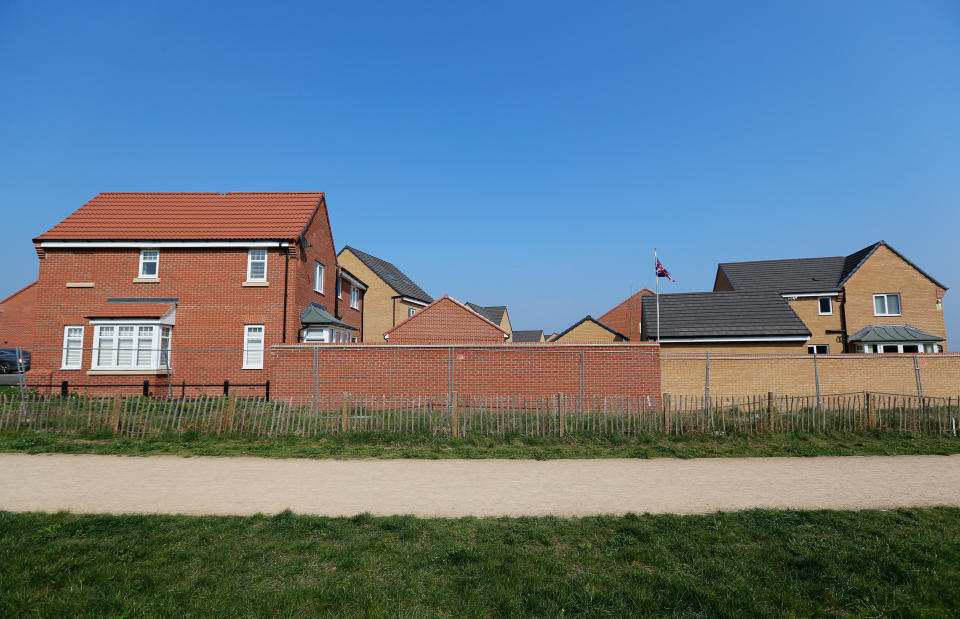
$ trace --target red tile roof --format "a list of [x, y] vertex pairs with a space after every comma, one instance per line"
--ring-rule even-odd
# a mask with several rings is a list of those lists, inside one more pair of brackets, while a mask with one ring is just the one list
[[110, 303], [101, 305], [85, 313], [85, 318], [160, 318], [175, 306], [170, 304], [128, 303]]
[[252, 240], [295, 239], [303, 232], [324, 197], [323, 192], [153, 193], [137, 192], [133, 193], [100, 193], [50, 230], [39, 236], [34, 240]]

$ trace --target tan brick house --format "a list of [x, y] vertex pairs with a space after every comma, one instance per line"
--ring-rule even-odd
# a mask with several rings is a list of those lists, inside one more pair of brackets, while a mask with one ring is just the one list
[[865, 352], [905, 353], [946, 351], [946, 335], [942, 301], [947, 288], [884, 241], [880, 241], [846, 256], [724, 263], [718, 265], [714, 290], [743, 292], [774, 291], [781, 295], [810, 331], [810, 340], [805, 344], [808, 351], [820, 353]]
[[362, 319], [362, 342], [371, 343], [382, 343], [384, 333], [432, 303], [434, 299], [392, 263], [350, 246], [345, 246], [337, 256], [338, 264], [364, 282], [367, 287], [364, 296], [364, 311]]
[[246, 193], [101, 193], [33, 242], [40, 258], [32, 380], [94, 384], [147, 379], [162, 385], [168, 378], [176, 384], [206, 382], [261, 383], [268, 378], [269, 345], [302, 341], [350, 341], [360, 336], [357, 323], [363, 311], [363, 287], [358, 277], [340, 282], [325, 199], [322, 192]]
[[625, 335], [604, 324], [591, 316], [586, 316], [565, 330], [552, 337], [550, 341], [558, 343], [607, 343], [622, 342], [630, 340]]
[[383, 338], [390, 344], [502, 344], [510, 337], [507, 331], [484, 316], [449, 296], [445, 295], [438, 299], [385, 332]]

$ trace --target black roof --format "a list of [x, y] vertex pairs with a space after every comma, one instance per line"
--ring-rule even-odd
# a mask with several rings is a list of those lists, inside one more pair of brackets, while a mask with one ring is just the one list
[[926, 342], [943, 341], [944, 338], [933, 335], [907, 324], [897, 324], [893, 325], [868, 325], [850, 336], [848, 341], [855, 342], [871, 343], [878, 342]]
[[[721, 291], [711, 292], [668, 294], [660, 294], [660, 338], [684, 338], [789, 337], [810, 336], [811, 332], [779, 293], [774, 291]], [[642, 300], [643, 335], [649, 340], [657, 339], [657, 296], [645, 294]]]
[[340, 251], [350, 250], [356, 257], [399, 295], [409, 297], [430, 304], [434, 299], [416, 284], [393, 264], [350, 246], [346, 246]]
[[544, 336], [544, 332], [541, 330], [516, 330], [512, 332], [512, 341], [521, 343], [528, 342], [540, 342]]
[[356, 328], [336, 318], [327, 310], [326, 306], [311, 302], [304, 310], [301, 314], [301, 324], [304, 326], [329, 326], [342, 327], [356, 331]]
[[465, 305], [488, 320], [499, 326], [500, 325], [504, 314], [507, 310], [506, 306], [480, 306], [471, 302], [467, 302]]
[[846, 282], [873, 253], [881, 246], [885, 246], [938, 286], [942, 288], [946, 288], [884, 241], [880, 241], [847, 256], [719, 263], [718, 269], [726, 278], [734, 291], [776, 291], [784, 294], [795, 293], [831, 292], [840, 290]]
[[621, 337], [625, 341], [629, 341], [629, 338], [625, 335], [615, 330], [594, 318], [589, 314], [563, 331], [552, 337], [550, 341], [558, 341], [562, 336], [576, 328], [578, 326], [585, 322], [592, 322], [613, 334]]

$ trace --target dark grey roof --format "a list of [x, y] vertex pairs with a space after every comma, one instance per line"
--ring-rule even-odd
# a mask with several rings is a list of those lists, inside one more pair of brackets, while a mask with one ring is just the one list
[[932, 335], [909, 325], [904, 324], [900, 325], [869, 325], [859, 330], [849, 337], [849, 341], [866, 343], [881, 342], [926, 342], [943, 341], [944, 338]]
[[881, 246], [885, 246], [938, 286], [942, 288], [946, 288], [884, 241], [880, 241], [847, 256], [719, 263], [718, 271], [723, 273], [735, 291], [753, 291], [772, 290], [785, 294], [839, 291], [846, 282], [873, 253]]
[[488, 320], [499, 326], [500, 325], [504, 314], [507, 310], [506, 306], [480, 306], [470, 302], [464, 304]]
[[[737, 291], [722, 291], [716, 292], [667, 294], [660, 294], [660, 338], [684, 338], [789, 337], [810, 336], [811, 332], [779, 293], [772, 291], [742, 292]], [[642, 302], [642, 316], [644, 337], [655, 341], [657, 334], [656, 295], [644, 295]]]
[[792, 259], [721, 263], [719, 267], [735, 291], [777, 291], [782, 293], [827, 292], [838, 290], [837, 285], [843, 271], [846, 258], [842, 256], [835, 257]]
[[540, 342], [544, 336], [544, 332], [541, 330], [516, 330], [512, 332], [512, 340], [515, 342]]
[[393, 264], [364, 252], [350, 246], [345, 246], [343, 250], [349, 250], [364, 264], [382, 280], [401, 296], [406, 296], [430, 304], [434, 299], [416, 284]]
[[550, 341], [556, 341], [563, 337], [562, 336], [571, 331], [584, 322], [592, 322], [613, 334], [621, 337], [625, 341], [629, 341], [629, 338], [625, 335], [615, 330], [594, 318], [590, 315], [586, 316], [552, 338]]
[[355, 330], [356, 328], [336, 318], [328, 312], [326, 307], [313, 302], [312, 301], [301, 314], [301, 324], [304, 326], [332, 326], [345, 328]]

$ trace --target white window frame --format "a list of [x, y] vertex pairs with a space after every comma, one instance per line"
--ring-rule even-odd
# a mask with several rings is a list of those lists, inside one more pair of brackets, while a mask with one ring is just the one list
[[[167, 364], [161, 365], [162, 334], [167, 330], [167, 347], [166, 354], [168, 362], [171, 354], [172, 332], [169, 325], [164, 325], [157, 321], [127, 320], [105, 320], [94, 323], [93, 348], [90, 370], [151, 371], [167, 369]], [[120, 348], [119, 343], [119, 331], [122, 326], [134, 329], [131, 338], [131, 364], [119, 365]], [[103, 364], [100, 360], [100, 349], [102, 341], [108, 339], [112, 342], [111, 357]], [[143, 350], [149, 351], [149, 361], [145, 364], [139, 364], [139, 353]], [[149, 337], [141, 336], [141, 328], [151, 328]], [[114, 331], [109, 337], [103, 335], [103, 328], [110, 328]], [[141, 344], [146, 343], [145, 349]]]
[[[155, 279], [159, 278], [159, 249], [142, 249], [140, 255], [138, 273], [138, 278]], [[152, 262], [156, 265], [156, 272], [153, 274], [144, 274], [144, 264]], [[145, 260], [143, 255], [147, 253], [156, 253], [156, 256], [155, 260]]]
[[[246, 280], [248, 282], [267, 282], [268, 251], [264, 248], [248, 249], [248, 258]], [[263, 274], [262, 278], [254, 278], [252, 275], [252, 267], [255, 262], [262, 262], [263, 264]], [[258, 258], [255, 260], [254, 255], [255, 251], [258, 254], [262, 252], [263, 256], [262, 260]]]
[[350, 307], [354, 309], [359, 309], [360, 290], [358, 288], [351, 286], [350, 295]]
[[[874, 313], [875, 316], [902, 316], [902, 299], [900, 293], [878, 293], [873, 295]], [[889, 313], [888, 309], [889, 309], [888, 297], [895, 296], [898, 298], [898, 305], [901, 311], [897, 313]], [[877, 313], [876, 299], [879, 297], [884, 297], [884, 305], [885, 313]]]
[[338, 299], [342, 299], [342, 279], [341, 277], [337, 277], [336, 284], [336, 289], [337, 297]]
[[[78, 370], [82, 369], [83, 357], [83, 345], [84, 325], [66, 325], [64, 328], [64, 339], [61, 370]], [[75, 365], [68, 364], [68, 351], [76, 349], [69, 345], [67, 341], [78, 339], [76, 338], [68, 338], [68, 334], [70, 329], [79, 329], [79, 354], [79, 359]]]
[[408, 308], [408, 318], [414, 316], [417, 310], [413, 308]]
[[324, 288], [325, 266], [318, 261], [314, 261], [314, 284], [313, 282], [314, 291], [321, 294], [324, 294]]
[[330, 329], [323, 327], [309, 327], [303, 331], [303, 342], [308, 343], [330, 343]]
[[[807, 346], [807, 350], [808, 354], [829, 354], [829, 344], [812, 344]], [[825, 351], [821, 352], [816, 349], [821, 348], [821, 347], [826, 349]]]
[[[832, 298], [828, 296], [822, 296], [818, 298], [818, 315], [833, 315], [833, 307]], [[821, 302], [826, 300], [829, 306], [829, 311], [823, 312]]]
[[[243, 349], [243, 358], [242, 369], [263, 369], [263, 364], [265, 353], [265, 324], [249, 324], [244, 326]], [[259, 347], [260, 357], [259, 364], [255, 363], [251, 363], [249, 353], [252, 350], [258, 350], [250, 346], [250, 337], [252, 329], [259, 329], [260, 343]]]

